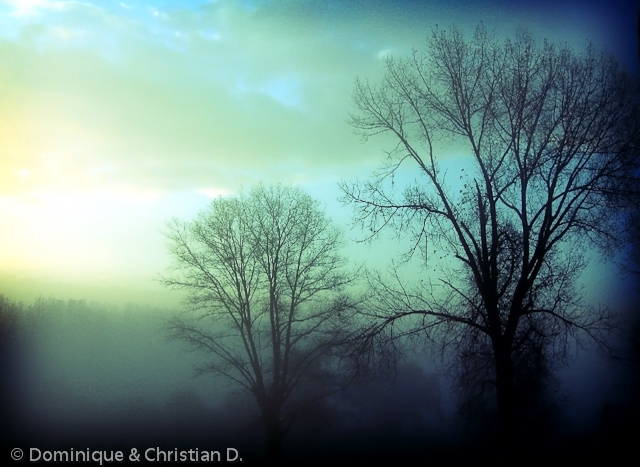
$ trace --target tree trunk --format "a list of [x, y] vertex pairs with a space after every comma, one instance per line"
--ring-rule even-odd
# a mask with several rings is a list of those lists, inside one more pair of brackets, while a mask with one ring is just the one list
[[515, 448], [517, 421], [516, 422], [513, 376], [513, 365], [511, 359], [510, 347], [499, 341], [494, 343], [494, 347], [496, 370], [496, 392], [499, 427], [501, 435], [501, 449], [502, 453]]
[[280, 406], [271, 402], [268, 402], [261, 407], [263, 422], [265, 428], [266, 442], [266, 455], [268, 460], [273, 461], [277, 461], [283, 457], [282, 448], [283, 431], [280, 416]]

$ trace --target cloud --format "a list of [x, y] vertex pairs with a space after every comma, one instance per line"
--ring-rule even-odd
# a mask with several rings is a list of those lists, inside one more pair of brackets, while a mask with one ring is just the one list
[[[334, 193], [337, 180], [365, 176], [384, 158], [385, 140], [363, 146], [347, 123], [354, 80], [358, 75], [375, 81], [385, 72], [379, 59], [391, 53], [403, 55], [413, 46], [420, 47], [432, 23], [471, 22], [438, 5], [385, 2], [293, 2], [177, 1], [119, 2], [33, 0], [25, 2], [0, 2], [0, 217], [4, 225], [13, 224], [11, 234], [0, 230], [0, 242], [10, 246], [16, 263], [21, 256], [45, 263], [44, 249], [24, 242], [18, 232], [31, 232], [32, 244], [58, 219], [56, 206], [67, 206], [75, 222], [62, 221], [53, 230], [65, 253], [82, 244], [86, 256], [94, 243], [107, 251], [115, 246], [110, 237], [123, 239], [121, 217], [132, 231], [126, 253], [148, 247], [149, 225], [197, 211], [215, 194], [230, 194], [259, 182], [300, 182], [317, 193]], [[128, 261], [117, 248], [108, 262], [114, 268]], [[97, 230], [90, 224], [95, 206], [105, 218]], [[51, 255], [50, 267], [55, 269], [61, 255]], [[144, 216], [144, 229], [135, 222]], [[75, 202], [76, 197], [92, 202]]]
[[[201, 185], [206, 176], [234, 185], [240, 177], [229, 177], [229, 172], [262, 172], [266, 178], [288, 176], [281, 171], [292, 159], [306, 161], [309, 170], [323, 170], [346, 157], [335, 150], [336, 137], [357, 145], [344, 121], [354, 75], [345, 67], [366, 61], [351, 57], [332, 43], [309, 32], [280, 30], [277, 20], [258, 23], [249, 11], [232, 9], [226, 3], [219, 8], [195, 12], [163, 13], [143, 24], [130, 18], [114, 17], [115, 12], [88, 12], [61, 22], [65, 26], [53, 26], [44, 21], [41, 29], [30, 31], [40, 38], [20, 45], [2, 43], [0, 51], [12, 56], [16, 67], [11, 79], [0, 84], [9, 96], [13, 89], [28, 86], [29, 90], [13, 103], [12, 123], [22, 144], [21, 165], [42, 167], [42, 159], [53, 151], [74, 176], [101, 161], [118, 168], [118, 174], [133, 183], [149, 184], [167, 189]], [[104, 53], [105, 42], [111, 42], [111, 54]]]
[[21, 18], [39, 16], [48, 11], [61, 11], [78, 2], [71, 2], [48, 0], [3, 0], [11, 9], [10, 16]]
[[[109, 164], [118, 169], [112, 174], [127, 181], [167, 190], [201, 186], [207, 176], [230, 186], [237, 185], [248, 174], [260, 173], [265, 179], [298, 178], [301, 172], [287, 174], [287, 167], [304, 172], [348, 172], [352, 166], [373, 164], [346, 123], [353, 81], [359, 75], [375, 79], [383, 72], [378, 59], [401, 54], [420, 44], [430, 24], [447, 23], [447, 12], [441, 5], [393, 7], [390, 2], [354, 3], [349, 8], [338, 2], [323, 4], [276, 1], [246, 4], [228, 1], [201, 3], [158, 2], [151, 4], [34, 0], [25, 2], [3, 2], [12, 14], [28, 19], [10, 40], [0, 41], [0, 55], [5, 66], [0, 84], [5, 120], [11, 131], [3, 131], [3, 165], [9, 169], [3, 180], [20, 168], [43, 167], [42, 158], [54, 152], [73, 177], [96, 165]], [[417, 21], [429, 16], [430, 22]]]

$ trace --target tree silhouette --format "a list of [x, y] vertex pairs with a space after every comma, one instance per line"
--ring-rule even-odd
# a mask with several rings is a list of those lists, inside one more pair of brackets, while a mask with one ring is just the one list
[[280, 456], [282, 439], [297, 413], [314, 400], [336, 390], [336, 379], [327, 378], [329, 371], [327, 359], [339, 341], [344, 327], [342, 312], [353, 305], [344, 290], [355, 278], [344, 270], [345, 261], [340, 253], [341, 233], [320, 210], [317, 203], [299, 189], [280, 186], [269, 188], [260, 186], [247, 194], [217, 199], [192, 222], [173, 221], [168, 236], [174, 262], [171, 276], [162, 279], [167, 286], [188, 292], [188, 311], [168, 322], [172, 336], [185, 341], [193, 348], [209, 352], [214, 358], [199, 371], [223, 375], [247, 390], [255, 397], [264, 424], [269, 457]]
[[[514, 38], [500, 42], [480, 24], [469, 40], [456, 28], [432, 31], [425, 54], [416, 51], [407, 59], [386, 59], [386, 73], [379, 86], [357, 79], [354, 94], [355, 114], [350, 122], [366, 138], [382, 133], [391, 135], [396, 144], [382, 170], [367, 181], [341, 184], [345, 202], [354, 206], [356, 221], [374, 237], [385, 228], [413, 238], [409, 255], [422, 250], [431, 269], [437, 252], [439, 276], [425, 275], [419, 285], [408, 284], [394, 268], [391, 278], [375, 274], [370, 281], [379, 301], [365, 312], [372, 324], [361, 334], [360, 351], [364, 353], [396, 337], [420, 334], [456, 350], [458, 370], [470, 380], [493, 387], [503, 434], [512, 435], [519, 405], [518, 381], [520, 368], [548, 368], [563, 358], [573, 340], [587, 335], [601, 342], [612, 321], [606, 310], [585, 304], [575, 283], [587, 264], [586, 248], [591, 244], [608, 250], [618, 243], [624, 227], [619, 211], [629, 203], [629, 179], [637, 168], [639, 123], [637, 82], [620, 69], [615, 59], [590, 47], [577, 53], [567, 46], [535, 41], [530, 33], [520, 30]], [[464, 156], [464, 166], [455, 172], [442, 168], [451, 152]], [[413, 166], [415, 181], [399, 189], [400, 167]]]

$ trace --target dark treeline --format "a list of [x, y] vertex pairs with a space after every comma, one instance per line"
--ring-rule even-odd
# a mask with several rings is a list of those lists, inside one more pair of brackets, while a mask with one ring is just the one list
[[[159, 447], [166, 449], [237, 449], [248, 462], [262, 457], [265, 446], [258, 407], [249, 395], [226, 383], [223, 378], [204, 376], [194, 378], [193, 369], [206, 355], [185, 352], [182, 343], [166, 340], [165, 320], [174, 312], [146, 306], [129, 305], [119, 308], [81, 300], [40, 299], [31, 304], [15, 303], [2, 296], [0, 300], [0, 324], [2, 348], [3, 419], [2, 436], [5, 447], [121, 449]], [[364, 374], [341, 392], [321, 400], [299, 417], [284, 442], [284, 454], [293, 461], [332, 459], [460, 459], [495, 456], [490, 443], [493, 412], [490, 400], [460, 406], [460, 394], [452, 392], [452, 382], [433, 368], [424, 368], [424, 361], [404, 359], [389, 374]], [[532, 455], [543, 457], [550, 455], [587, 456], [621, 447], [638, 414], [636, 390], [638, 363], [632, 352], [637, 344], [630, 338], [621, 345], [620, 361], [611, 360], [621, 386], [614, 398], [603, 398], [589, 424], [574, 425], [562, 409], [571, 408], [571, 398], [558, 397], [541, 412], [536, 439], [545, 440]]]
[[[9, 447], [69, 448], [124, 449], [135, 447], [161, 446], [167, 449], [179, 448], [222, 449], [233, 446], [249, 459], [260, 457], [265, 446], [256, 402], [221, 378], [206, 376], [194, 378], [193, 368], [203, 361], [204, 354], [184, 352], [184, 344], [166, 339], [165, 320], [172, 316], [172, 311], [131, 304], [120, 308], [79, 300], [40, 299], [31, 304], [16, 303], [0, 296], [3, 355], [3, 442]], [[436, 378], [414, 365], [400, 365], [394, 379], [369, 377], [339, 394], [320, 401], [300, 417], [286, 443], [286, 451], [294, 456], [317, 457], [390, 451], [424, 444], [425, 434], [430, 433], [437, 439], [444, 421], [440, 386]]]

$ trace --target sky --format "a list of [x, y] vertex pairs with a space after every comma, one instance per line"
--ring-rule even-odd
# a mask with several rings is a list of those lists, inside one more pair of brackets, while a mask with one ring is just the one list
[[637, 70], [636, 1], [412, 1], [302, 1], [284, 0], [152, 1], [0, 0], [0, 293], [27, 285], [37, 293], [61, 291], [56, 284], [159, 291], [156, 280], [169, 264], [164, 230], [170, 218], [190, 220], [216, 196], [231, 195], [260, 183], [294, 183], [320, 201], [331, 217], [346, 229], [348, 239], [358, 238], [360, 233], [349, 230], [350, 211], [339, 204], [338, 181], [365, 178], [384, 160], [383, 140], [363, 144], [348, 123], [355, 77], [381, 78], [385, 56], [402, 56], [421, 46], [431, 27], [455, 25], [471, 32], [480, 21], [501, 35], [510, 35], [522, 25], [539, 37], [583, 47], [587, 40], [614, 53], [627, 68]]

